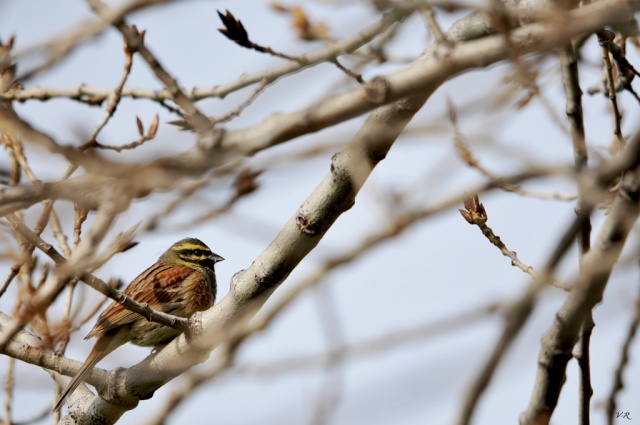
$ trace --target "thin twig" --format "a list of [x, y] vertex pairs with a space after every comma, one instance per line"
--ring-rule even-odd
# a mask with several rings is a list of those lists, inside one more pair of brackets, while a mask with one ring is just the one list
[[[454, 130], [454, 144], [459, 155], [464, 162], [475, 169], [483, 175], [494, 181], [499, 180], [498, 176], [483, 166], [477, 158], [473, 154], [466, 144], [457, 122], [457, 112], [452, 102], [449, 102], [449, 118]], [[529, 196], [543, 199], [566, 200], [575, 200], [577, 195], [554, 192], [546, 192], [525, 190], [517, 186], [509, 185], [499, 187], [507, 192], [516, 193], [525, 196]]]
[[[277, 57], [296, 62], [302, 65], [306, 64], [307, 60], [306, 56], [296, 56], [282, 53], [267, 46], [261, 45], [250, 40], [248, 33], [239, 19], [237, 19], [227, 10], [225, 15], [218, 11], [218, 15], [225, 27], [225, 28], [217, 30], [223, 35], [240, 46]], [[338, 62], [337, 57], [333, 57], [330, 61], [334, 64], [342, 71], [350, 77], [355, 79], [362, 85], [364, 82], [361, 76], [349, 70]]]
[[56, 37], [41, 45], [32, 47], [22, 52], [15, 54], [18, 61], [27, 57], [45, 52], [50, 55], [45, 62], [29, 70], [17, 78], [21, 81], [29, 80], [39, 73], [52, 67], [63, 59], [83, 42], [97, 36], [101, 33], [110, 25], [121, 20], [129, 13], [161, 3], [167, 2], [169, 0], [136, 0], [111, 9], [102, 14], [100, 20], [94, 20], [88, 21], [78, 26], [72, 31]]
[[[78, 246], [81, 240], [81, 233], [83, 224], [86, 220], [88, 216], [88, 210], [81, 208], [78, 204], [74, 204], [74, 208], [75, 214], [73, 235], [74, 235], [73, 249], [75, 250]], [[68, 253], [67, 256], [71, 256]]]
[[[579, 75], [577, 61], [572, 44], [568, 43], [560, 54], [560, 61], [562, 78], [566, 99], [566, 112], [570, 126], [573, 145], [574, 161], [577, 174], [588, 168], [588, 151], [586, 146], [583, 113], [581, 99], [582, 93], [579, 83]], [[594, 326], [593, 315], [589, 313], [583, 323], [575, 355], [580, 369], [579, 421], [581, 425], [590, 425], [590, 404], [593, 391], [591, 384], [590, 363], [590, 340]], [[583, 222], [577, 238], [580, 255], [580, 265], [582, 266], [583, 259], [590, 249], [591, 225], [590, 217], [586, 217]], [[578, 198], [576, 206], [576, 214], [579, 215], [585, 204], [588, 194], [585, 187], [579, 184], [578, 191]]]
[[345, 346], [345, 337], [339, 319], [339, 314], [331, 291], [331, 287], [327, 285], [316, 285], [316, 302], [321, 325], [327, 339], [328, 345], [334, 348], [330, 350], [325, 366], [325, 374], [324, 381], [317, 397], [310, 423], [314, 425], [331, 424], [344, 390], [344, 363], [346, 359], [346, 352], [336, 348]]
[[[621, 154], [615, 157], [610, 163], [617, 162], [618, 157], [631, 156], [628, 170], [625, 174], [617, 195], [609, 211], [597, 241], [584, 259], [580, 274], [567, 298], [557, 313], [553, 324], [543, 338], [539, 355], [536, 381], [527, 410], [520, 417], [521, 425], [548, 424], [557, 405], [563, 384], [566, 378], [566, 368], [569, 361], [573, 356], [571, 351], [577, 342], [583, 325], [588, 313], [600, 302], [613, 268], [617, 262], [625, 242], [640, 212], [638, 204], [640, 189], [640, 172], [639, 165], [640, 134], [637, 134]], [[586, 199], [588, 203], [578, 216], [576, 234], [581, 227], [580, 216], [588, 217], [591, 209], [595, 207], [598, 197], [591, 196]], [[606, 187], [621, 174], [619, 169], [617, 174], [606, 173], [607, 179], [602, 179], [600, 184]]]
[[[353, 360], [386, 352], [407, 344], [414, 344], [453, 331], [470, 324], [476, 324], [480, 320], [495, 314], [502, 310], [503, 303], [492, 302], [487, 304], [448, 318], [440, 319], [432, 323], [421, 324], [413, 327], [348, 345], [333, 347], [329, 352], [298, 357], [289, 357], [278, 361], [240, 365], [234, 368], [231, 372], [238, 375], [256, 377], [271, 377], [308, 370], [325, 366], [330, 358], [341, 352], [346, 361]], [[167, 417], [195, 390], [219, 374], [220, 370], [218, 363], [214, 363], [211, 367], [201, 373], [188, 373], [186, 381], [180, 389], [173, 392], [161, 411], [145, 425], [160, 425], [165, 423]]]
[[[368, 43], [404, 17], [409, 14], [409, 10], [397, 8], [387, 13], [376, 23], [362, 30], [354, 36], [312, 53], [305, 54], [305, 63], [290, 62], [286, 64], [270, 70], [247, 75], [235, 81], [220, 86], [191, 89], [187, 96], [193, 101], [214, 97], [223, 98], [233, 92], [266, 79], [273, 82], [282, 77], [330, 60], [343, 54], [351, 53]], [[109, 97], [113, 90], [82, 85], [78, 87], [65, 89], [48, 89], [36, 87], [23, 90], [17, 90], [1, 95], [0, 99], [24, 101], [29, 100], [46, 100], [58, 97], [62, 97], [85, 102], [100, 103]], [[122, 91], [122, 97], [142, 98], [158, 102], [174, 99], [172, 95], [168, 89], [161, 90], [143, 89], [124, 87]], [[114, 9], [111, 13], [115, 14]]]
[[51, 228], [64, 254], [68, 257], [71, 257], [72, 251], [68, 244], [66, 235], [62, 228], [62, 224], [58, 216], [53, 207], [53, 200], [46, 203], [51, 205], [50, 212], [50, 220]]
[[[513, 31], [516, 27], [504, 2], [497, 0], [491, 0], [490, 4], [492, 7], [492, 21], [496, 30], [503, 34], [508, 53], [515, 69], [514, 76], [514, 81], [517, 85], [528, 89], [530, 98], [537, 97], [543, 108], [548, 114], [552, 122], [556, 124], [561, 131], [566, 132], [564, 122], [558, 115], [552, 103], [540, 88], [536, 80], [536, 73], [531, 70], [531, 66], [525, 58], [523, 58], [513, 44], [511, 38]], [[521, 19], [527, 19], [523, 15]]]
[[467, 391], [460, 414], [456, 423], [460, 425], [468, 425], [471, 421], [472, 417], [481, 395], [489, 384], [500, 362], [508, 349], [532, 313], [539, 293], [545, 288], [552, 277], [553, 272], [569, 248], [581, 226], [581, 222], [587, 213], [583, 212], [563, 233], [556, 244], [541, 272], [529, 286], [521, 297], [514, 302], [506, 311], [504, 328], [489, 358], [480, 369], [480, 373], [473, 381]]
[[8, 275], [0, 288], [0, 298], [2, 297], [8, 288], [10, 284], [13, 280], [18, 274], [18, 272], [22, 264], [22, 262], [18, 262], [11, 267]]
[[628, 364], [630, 350], [640, 324], [640, 293], [635, 303], [634, 316], [628, 327], [627, 335], [620, 351], [620, 359], [614, 374], [614, 382], [606, 402], [606, 412], [608, 425], [614, 425], [614, 419], [617, 408], [616, 398], [618, 394], [624, 387], [623, 375], [625, 369]]
[[364, 84], [365, 82], [361, 74], [359, 74], [347, 68], [341, 64], [337, 58], [330, 62], [332, 62], [335, 66], [346, 74], [346, 75], [355, 80], [360, 84]]
[[[534, 279], [538, 278], [538, 274], [533, 268], [521, 262], [518, 258], [516, 252], [508, 249], [499, 236], [495, 235], [492, 229], [486, 224], [488, 217], [485, 209], [482, 203], [480, 203], [478, 195], [475, 195], [464, 200], [465, 210], [460, 209], [459, 211], [463, 217], [469, 224], [477, 226], [488, 240], [500, 250], [503, 255], [511, 260], [511, 264], [529, 275]], [[571, 287], [561, 283], [554, 279], [550, 279], [549, 284], [555, 287], [562, 289], [566, 291], [570, 291]]]
[[86, 147], [107, 150], [111, 150], [117, 152], [134, 149], [149, 141], [154, 139], [156, 135], [159, 123], [159, 115], [156, 113], [151, 123], [148, 131], [145, 135], [140, 119], [137, 120], [140, 137], [132, 142], [118, 146], [106, 145], [99, 143], [94, 140], [87, 143]]
[[[174, 102], [180, 106], [185, 112], [185, 118], [195, 132], [201, 135], [207, 134], [213, 129], [213, 125], [207, 117], [196, 107], [194, 103], [180, 86], [175, 78], [163, 67], [155, 56], [146, 46], [144, 42], [144, 32], [140, 33], [135, 26], [128, 26], [123, 19], [113, 23], [114, 27], [120, 31], [124, 38], [128, 48], [138, 52], [149, 66], [157, 79], [161, 81], [169, 91]], [[101, 16], [111, 13], [111, 8], [107, 6], [99, 0], [88, 0], [89, 5], [95, 12]]]
[[[551, 279], [553, 272], [583, 227], [583, 221], [589, 218], [591, 213], [612, 182], [625, 170], [634, 169], [640, 165], [640, 132], [626, 148], [624, 154], [615, 158], [600, 168], [589, 183], [583, 183], [590, 196], [586, 198], [584, 207], [561, 235], [538, 276], [507, 312], [504, 329], [490, 357], [468, 390], [457, 424], [462, 425], [469, 424], [480, 397], [488, 385], [501, 359], [530, 316], [538, 295]], [[559, 386], [564, 382], [564, 368], [571, 357], [571, 350], [577, 341], [576, 323], [567, 321], [567, 311], [557, 314], [555, 325], [551, 332], [545, 334], [540, 356], [536, 386], [528, 409], [520, 418], [522, 425], [547, 424], [560, 392]], [[620, 220], [620, 215], [626, 214], [631, 203], [619, 196], [617, 209], [612, 209], [608, 222], [624, 223], [625, 228], [611, 226], [601, 233], [600, 256], [591, 261], [590, 266], [594, 269], [592, 273], [582, 273], [569, 293], [568, 300], [583, 297], [584, 285], [605, 283], [612, 266], [626, 236], [625, 232], [630, 230], [630, 220]], [[549, 340], [565, 336], [560, 329], [565, 326], [572, 326], [571, 330], [576, 332], [575, 338], [562, 352], [558, 346], [550, 346]], [[600, 291], [594, 292], [590, 296], [589, 303], [595, 304], [599, 299]], [[604, 260], [604, 248], [615, 251]], [[628, 199], [638, 199], [631, 192]], [[580, 319], [578, 326], [582, 326], [584, 319]], [[612, 231], [611, 238], [616, 238], [615, 243], [608, 236]], [[550, 377], [551, 373], [563, 375]], [[571, 307], [578, 305], [574, 302]]]
[[8, 360], [7, 370], [4, 384], [5, 396], [4, 415], [5, 413], [4, 425], [12, 425], [12, 411], [14, 388], [14, 382], [15, 360], [14, 358], [9, 357]]
[[158, 226], [159, 221], [170, 214], [178, 208], [185, 205], [188, 200], [200, 190], [207, 187], [207, 181], [203, 180], [203, 181], [190, 182], [183, 187], [179, 189], [180, 194], [174, 199], [169, 202], [153, 214], [146, 220], [141, 229], [142, 232], [153, 230], [155, 230]]
[[[331, 271], [363, 257], [363, 255], [371, 249], [401, 234], [406, 230], [423, 219], [446, 210], [460, 203], [467, 195], [462, 193], [431, 207], [427, 207], [410, 211], [400, 214], [393, 220], [374, 234], [370, 235], [357, 246], [343, 254], [328, 260], [315, 272], [280, 297], [269, 311], [245, 325], [232, 330], [222, 341], [220, 353], [205, 375], [191, 375], [185, 390], [174, 394], [165, 405], [165, 409], [149, 423], [157, 425], [163, 422], [165, 417], [183, 401], [191, 391], [228, 368], [231, 364], [236, 349], [246, 338], [265, 329], [303, 292], [319, 283]], [[487, 184], [477, 188], [477, 192], [482, 192], [500, 185], [499, 184]], [[530, 176], [522, 174], [515, 177], [510, 183]], [[385, 341], [394, 340], [392, 336]]]
[[421, 13], [427, 24], [437, 43], [441, 43], [447, 41], [446, 37], [435, 18], [435, 13], [432, 7], [429, 5], [421, 9]]
[[[432, 323], [419, 324], [407, 329], [401, 329], [385, 335], [376, 336], [366, 340], [343, 346], [335, 347], [328, 352], [297, 357], [289, 357], [276, 361], [239, 365], [234, 368], [232, 372], [239, 375], [261, 377], [269, 377], [293, 373], [321, 367], [327, 364], [328, 359], [339, 351], [344, 353], [345, 361], [351, 361], [386, 352], [405, 345], [419, 343], [455, 330], [467, 325], [476, 324], [481, 320], [504, 311], [506, 306], [504, 302], [491, 302], [486, 304], [444, 319], [439, 319]], [[208, 375], [208, 370], [202, 373]]]
[[76, 324], [72, 325], [69, 330], [69, 332], [73, 332], [78, 330], [92, 318], [96, 314], [103, 308], [104, 304], [110, 298], [104, 295], [100, 299], [95, 305], [93, 309], [88, 312], [82, 319], [78, 320]]
[[108, 98], [107, 106], [102, 121], [96, 126], [88, 140], [90, 142], [95, 141], [98, 134], [106, 125], [113, 115], [122, 97], [122, 91], [132, 69], [132, 61], [134, 50], [130, 48], [125, 39], [124, 48], [125, 57], [123, 73], [116, 87]]
[[[183, 331], [189, 331], [189, 320], [154, 310], [144, 303], [139, 303], [87, 272], [82, 272], [78, 277], [94, 289], [123, 305], [127, 309], [137, 313], [151, 321]], [[67, 280], [73, 278], [62, 273], [51, 293], [43, 294], [36, 300], [32, 301], [32, 306], [17, 318], [13, 324], [7, 326], [5, 331], [0, 336], [0, 352], [4, 347], [11, 337], [26, 324], [36, 310], [50, 304], [63, 287]], [[69, 262], [50, 245], [40, 238], [15, 216], [9, 215], [7, 217], [13, 227], [26, 239], [51, 258], [56, 264], [59, 270], [68, 268]], [[99, 261], [91, 266], [96, 268], [101, 265], [114, 253], [122, 250], [122, 246], [114, 246], [114, 248]], [[131, 235], [123, 235], [121, 243], [130, 244], [127, 240]]]
[[[563, 85], [565, 90], [566, 100], [566, 112], [570, 125], [573, 145], [574, 161], [577, 174], [582, 172], [588, 167], [588, 152], [585, 141], [584, 121], [581, 100], [582, 93], [579, 83], [579, 77], [577, 63], [572, 45], [568, 44], [560, 54]], [[586, 220], [583, 224], [583, 228], [578, 236], [578, 243], [581, 255], [586, 254], [590, 248], [590, 241], [591, 225], [590, 220]], [[578, 187], [578, 201], [576, 207], [577, 213], [579, 213], [585, 201], [586, 194], [584, 188]]]
[[[10, 283], [18, 274], [26, 258], [30, 258], [35, 249], [34, 245], [25, 242], [25, 246], [23, 246], [23, 260], [19, 261], [11, 267], [10, 272], [3, 285], [0, 289], [0, 298], [8, 287]], [[52, 205], [52, 201], [46, 201], [44, 207], [39, 217], [36, 225], [34, 229], [34, 233], [39, 236], [44, 230], [48, 222]]]
[[262, 172], [261, 170], [256, 171], [245, 168], [237, 175], [233, 185], [234, 192], [226, 202], [221, 206], [197, 216], [190, 221], [189, 225], [199, 224], [218, 216], [228, 211], [239, 201], [248, 195], [256, 191], [259, 186], [256, 181]]
[[229, 121], [239, 116], [247, 107], [251, 105], [266, 88], [270, 83], [267, 79], [263, 79], [248, 98], [240, 104], [234, 109], [223, 116], [218, 118], [210, 119], [214, 123], [224, 123]]
[[597, 34], [599, 43], [602, 48], [605, 70], [608, 86], [608, 92], [607, 94], [611, 102], [614, 115], [614, 133], [618, 142], [617, 151], [618, 152], [626, 145], [621, 130], [621, 116], [618, 105], [615, 87], [615, 80], [613, 74], [613, 69], [611, 60], [609, 54], [609, 44], [614, 42], [615, 34], [609, 30], [602, 30], [595, 33]]

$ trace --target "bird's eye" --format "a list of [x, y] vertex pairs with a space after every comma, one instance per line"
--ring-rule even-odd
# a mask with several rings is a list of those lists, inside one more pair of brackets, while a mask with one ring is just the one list
[[195, 256], [199, 257], [203, 256], [203, 251], [199, 249], [195, 249], [193, 252]]

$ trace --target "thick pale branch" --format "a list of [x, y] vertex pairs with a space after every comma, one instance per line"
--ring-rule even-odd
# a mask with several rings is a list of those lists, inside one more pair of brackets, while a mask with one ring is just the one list
[[[205, 333], [191, 344], [187, 344], [185, 339], [179, 338], [163, 350], [128, 370], [123, 376], [124, 380], [109, 386], [108, 393], [114, 401], [120, 400], [119, 404], [133, 405], [131, 397], [146, 398], [156, 389], [191, 366], [201, 361], [214, 346], [222, 342], [240, 318], [246, 320], [257, 310], [306, 255], [314, 248], [338, 217], [352, 206], [356, 195], [377, 163], [384, 158], [388, 150], [409, 121], [424, 103], [430, 93], [424, 92], [418, 95], [378, 109], [370, 117], [350, 145], [342, 152], [335, 155], [329, 173], [267, 248], [253, 263], [249, 269], [237, 273], [233, 278], [231, 291], [220, 303], [203, 315], [202, 322]], [[110, 410], [111, 414], [123, 413], [127, 407], [116, 407], [97, 397], [89, 406], [77, 406], [82, 409]]]
[[[165, 158], [150, 164], [122, 164], [111, 161], [106, 165], [85, 156], [74, 158], [92, 171], [126, 179], [127, 189], [132, 197], [146, 196], [150, 191], [170, 187], [182, 176], [193, 176], [243, 155], [250, 155], [301, 135], [312, 133], [355, 117], [382, 105], [419, 92], [432, 93], [446, 80], [466, 70], [490, 65], [509, 58], [515, 53], [507, 51], [509, 47], [515, 49], [518, 54], [547, 51], [575, 35], [602, 27], [606, 23], [624, 21], [634, 11], [640, 8], [640, 0], [603, 0], [571, 12], [558, 12], [556, 19], [551, 22], [530, 24], [511, 33], [509, 43], [500, 35], [459, 43], [448, 50], [434, 49], [406, 69], [382, 78], [376, 78], [365, 85], [344, 94], [331, 97], [305, 110], [284, 114], [274, 115], [260, 124], [241, 130], [223, 133], [220, 140], [203, 138], [196, 148], [177, 157]], [[0, 191], [0, 216], [42, 200], [42, 188], [37, 186], [19, 186], [10, 190], [18, 192], [14, 197]], [[95, 188], [95, 175], [88, 176], [60, 183], [52, 197], [66, 195], [73, 199], [79, 198], [75, 194], [81, 193], [89, 199], [93, 199], [88, 187]], [[41, 137], [43, 146], [52, 147], [51, 142]], [[54, 145], [53, 152], [60, 149]], [[87, 208], [96, 208], [93, 203]], [[75, 185], [72, 190], [67, 185]]]
[[[372, 80], [363, 87], [329, 98], [306, 110], [273, 116], [262, 123], [244, 130], [222, 133], [220, 139], [207, 144], [202, 141], [197, 148], [178, 158], [167, 158], [147, 166], [121, 164], [105, 172], [108, 176], [136, 182], [136, 188], [126, 190], [130, 198], [142, 196], [164, 184], [181, 171], [197, 173], [228, 161], [231, 156], [251, 154], [299, 136], [323, 129], [375, 109], [349, 147], [335, 156], [328, 174], [272, 242], [250, 267], [233, 276], [231, 292], [216, 306], [201, 316], [204, 333], [189, 344], [182, 336], [156, 354], [128, 370], [112, 374], [101, 382], [102, 396], [84, 400], [72, 407], [76, 423], [91, 423], [98, 416], [106, 423], [113, 423], [140, 399], [147, 398], [158, 388], [207, 356], [216, 345], [223, 344], [225, 352], [232, 351], [239, 321], [249, 319], [300, 262], [318, 243], [339, 216], [353, 206], [355, 197], [377, 163], [382, 160], [402, 130], [427, 99], [444, 81], [466, 70], [487, 66], [520, 54], [547, 51], [577, 34], [599, 28], [604, 24], [627, 18], [632, 11], [640, 8], [640, 1], [603, 0], [578, 10], [558, 14], [558, 20], [530, 24], [509, 34], [509, 39], [502, 35], [456, 44], [446, 50], [432, 49], [414, 64], [402, 71]], [[0, 190], [0, 206], [13, 202], [21, 207], [42, 197], [53, 198], [44, 185], [33, 185], [33, 194], [23, 187], [9, 188], [19, 196], [12, 197]], [[74, 200], [76, 196], [70, 188], [72, 184], [83, 186], [92, 178], [90, 187], [95, 188], [96, 175], [89, 175], [72, 181], [59, 183], [54, 187]], [[53, 151], [73, 157], [65, 148], [48, 139], [42, 139], [42, 145]], [[531, 308], [533, 301], [529, 300], [513, 328], [516, 334]], [[185, 93], [179, 91], [178, 98], [190, 100]], [[78, 162], [89, 161], [85, 156], [74, 157]], [[513, 338], [507, 333], [506, 346]]]
[[542, 23], [533, 23], [511, 32], [508, 41], [502, 34], [456, 44], [449, 49], [433, 49], [427, 56], [401, 71], [375, 79], [363, 86], [341, 95], [331, 97], [305, 110], [272, 116], [261, 123], [247, 129], [226, 133], [221, 142], [221, 146], [251, 154], [298, 136], [314, 132], [365, 113], [382, 103], [387, 103], [423, 90], [432, 92], [445, 81], [467, 70], [487, 66], [523, 54], [548, 51], [567, 41], [573, 36], [598, 29], [606, 23], [613, 23], [626, 20], [629, 15], [640, 8], [640, 0], [603, 0], [570, 12], [557, 12], [554, 18]]
[[[2, 351], [2, 353], [18, 360], [31, 364], [65, 375], [74, 375], [83, 363], [63, 357], [44, 345], [42, 341], [36, 336], [25, 331], [19, 331]], [[95, 368], [85, 381], [91, 384], [96, 385], [107, 381], [109, 372], [99, 368]], [[6, 326], [11, 324], [12, 320], [10, 316], [0, 313], [0, 332], [2, 332]]]
[[[297, 136], [321, 129], [366, 112], [383, 104], [390, 103], [374, 111], [349, 147], [334, 157], [330, 172], [266, 249], [249, 268], [238, 273], [233, 278], [231, 291], [219, 304], [202, 315], [204, 334], [189, 344], [181, 336], [158, 353], [126, 371], [115, 375], [103, 394], [109, 402], [100, 397], [78, 403], [72, 407], [77, 423], [90, 423], [95, 413], [109, 422], [114, 422], [140, 399], [148, 397], [158, 388], [207, 356], [211, 349], [222, 342], [226, 352], [238, 342], [232, 338], [239, 320], [250, 318], [297, 265], [316, 245], [338, 217], [352, 206], [356, 195], [377, 162], [384, 158], [388, 150], [408, 122], [431, 94], [447, 79], [467, 69], [488, 65], [510, 57], [504, 36], [457, 44], [444, 54], [432, 50], [409, 68], [386, 78], [375, 79], [364, 87], [326, 100], [309, 110], [272, 117], [263, 123], [243, 131], [225, 133], [221, 147], [249, 154]], [[532, 24], [513, 32], [508, 46], [516, 48], [518, 54], [547, 50], [575, 34], [597, 28], [605, 22], [626, 18], [629, 12], [628, 3], [620, 0], [604, 0], [564, 15], [556, 23]], [[207, 162], [212, 161], [202, 143], [198, 158], [184, 156], [176, 161]], [[640, 2], [631, 2], [632, 7], [638, 7]]]

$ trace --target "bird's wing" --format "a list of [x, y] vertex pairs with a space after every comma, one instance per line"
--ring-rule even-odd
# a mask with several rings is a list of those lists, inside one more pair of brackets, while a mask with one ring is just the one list
[[[144, 303], [156, 310], [163, 311], [162, 306], [167, 306], [179, 301], [182, 296], [182, 283], [192, 274], [198, 272], [190, 268], [164, 263], [156, 263], [138, 276], [125, 290], [125, 294], [137, 302]], [[135, 321], [143, 318], [139, 314], [124, 308], [121, 304], [114, 302], [99, 316], [97, 323], [84, 339], [88, 339], [98, 334]]]

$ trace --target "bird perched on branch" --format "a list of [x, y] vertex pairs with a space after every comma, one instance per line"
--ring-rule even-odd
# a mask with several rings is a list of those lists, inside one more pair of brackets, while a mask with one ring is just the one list
[[[185, 318], [192, 316], [195, 312], [206, 310], [214, 304], [216, 293], [216, 279], [213, 265], [224, 258], [215, 254], [200, 240], [193, 238], [186, 238], [174, 244], [150, 267], [133, 280], [124, 292], [127, 296], [140, 303], [145, 303], [154, 310]], [[82, 366], [62, 394], [55, 406], [54, 410], [58, 410], [70, 395], [84, 380], [98, 362], [118, 347], [128, 342], [143, 346], [158, 346], [166, 344], [180, 334], [179, 330], [150, 321], [139, 314], [125, 308], [119, 303], [113, 302], [101, 313], [96, 324], [85, 338], [97, 337], [96, 343]]]

